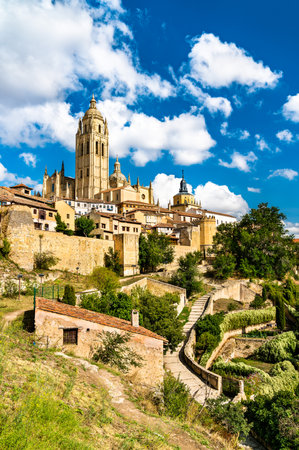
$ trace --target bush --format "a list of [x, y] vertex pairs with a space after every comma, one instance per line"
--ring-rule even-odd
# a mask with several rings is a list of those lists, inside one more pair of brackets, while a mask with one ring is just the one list
[[24, 283], [21, 291], [22, 295], [31, 296], [35, 295], [34, 294], [34, 284], [29, 280], [25, 280], [25, 286]]
[[243, 362], [235, 362], [231, 361], [227, 363], [223, 361], [223, 358], [218, 358], [213, 365], [212, 370], [221, 375], [226, 376], [228, 375], [242, 377], [247, 377], [255, 373], [259, 373], [263, 377], [267, 374], [263, 370], [250, 366]]
[[62, 298], [62, 302], [68, 304], [75, 306], [76, 304], [76, 299], [74, 287], [71, 285], [67, 284], [65, 287], [64, 292], [64, 294]]
[[174, 250], [171, 244], [169, 237], [163, 234], [160, 234], [155, 231], [146, 235], [141, 234], [139, 240], [139, 261], [140, 269], [141, 273], [146, 273], [156, 271], [158, 267], [162, 264], [167, 264], [172, 262], [174, 258]]
[[108, 292], [115, 292], [118, 287], [120, 286], [119, 283], [119, 279], [117, 275], [111, 270], [107, 268], [103, 267], [96, 267], [90, 276], [90, 281], [93, 286], [100, 290], [102, 294], [104, 294]]
[[59, 259], [55, 257], [54, 256], [51, 252], [40, 252], [34, 254], [34, 268], [40, 270], [48, 270], [52, 267], [56, 265], [58, 263]]
[[252, 423], [255, 431], [273, 450], [290, 449], [294, 449], [299, 447], [299, 443], [297, 431], [298, 405], [298, 400], [291, 392], [280, 392], [272, 397], [256, 396], [254, 401], [246, 402], [247, 409], [245, 415], [248, 421]]
[[109, 247], [108, 252], [104, 254], [104, 259], [105, 267], [114, 271], [119, 277], [121, 273], [122, 266], [120, 262], [119, 253], [118, 251], [114, 251], [112, 247]]
[[295, 334], [291, 331], [282, 334], [264, 343], [255, 353], [256, 358], [260, 360], [265, 362], [274, 363], [282, 361], [291, 359], [296, 351], [297, 340]]
[[228, 304], [227, 309], [229, 312], [232, 311], [237, 310], [238, 308], [237, 304], [236, 304], [232, 302]]
[[10, 252], [10, 248], [11, 249], [9, 241], [5, 238], [2, 241], [1, 245], [0, 243], [0, 258], [2, 257], [7, 259]]
[[90, 233], [95, 229], [95, 224], [93, 220], [85, 216], [82, 216], [76, 219], [75, 220], [75, 224], [76, 234], [80, 236], [90, 237]]
[[104, 331], [100, 333], [100, 338], [102, 342], [100, 347], [94, 352], [93, 359], [96, 361], [100, 361], [111, 366], [115, 367], [124, 372], [128, 372], [131, 367], [142, 367], [142, 357], [132, 350], [130, 348], [127, 344], [130, 340], [130, 334], [128, 333], [120, 334], [116, 332], [106, 332]]
[[279, 294], [276, 298], [276, 303], [275, 301], [276, 307], [276, 322], [277, 326], [280, 330], [284, 330], [286, 325], [285, 312], [285, 306], [282, 295], [280, 292]]
[[229, 433], [234, 434], [238, 437], [242, 432], [242, 435], [247, 436], [252, 426], [253, 425], [248, 424], [245, 418], [243, 406], [239, 403], [233, 403], [223, 396], [221, 396], [216, 399], [209, 399], [207, 403], [207, 407], [212, 417], [216, 419], [220, 423], [227, 429]]
[[4, 285], [3, 297], [12, 298], [16, 298], [18, 295], [18, 285], [12, 281], [11, 280], [7, 280]]
[[185, 419], [190, 405], [190, 395], [189, 388], [183, 383], [168, 372], [166, 372], [164, 376], [163, 384], [164, 400], [164, 410], [167, 415], [171, 417], [176, 418]]
[[250, 304], [250, 307], [254, 309], [259, 309], [264, 307], [265, 302], [264, 298], [257, 294], [256, 293], [255, 298]]
[[188, 297], [194, 293], [197, 293], [203, 291], [203, 286], [200, 275], [198, 269], [198, 265], [201, 261], [203, 257], [202, 253], [198, 251], [187, 253], [183, 258], [183, 256], [179, 258], [179, 267], [175, 274], [171, 277], [170, 283], [181, 287], [186, 289], [186, 293]]

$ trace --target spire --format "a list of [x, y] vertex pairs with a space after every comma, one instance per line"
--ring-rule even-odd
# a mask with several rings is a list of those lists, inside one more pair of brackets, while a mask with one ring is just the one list
[[169, 199], [168, 205], [168, 209], [171, 210], [171, 203]]
[[150, 189], [152, 189], [152, 181], [150, 180], [149, 190]]
[[62, 161], [61, 172], [63, 175], [64, 173], [64, 161]]
[[137, 186], [139, 187], [140, 186], [139, 177], [137, 177]]
[[128, 184], [131, 185], [131, 181], [130, 174], [128, 176]]
[[45, 170], [44, 175], [47, 175], [47, 166], [45, 166]]
[[108, 129], [108, 125], [107, 120], [105, 117], [104, 125], [105, 135], [108, 135], [109, 134]]
[[114, 165], [114, 173], [120, 173], [121, 171], [120, 164], [118, 160], [118, 155], [117, 155], [115, 164]]
[[184, 194], [188, 194], [188, 191], [186, 182], [184, 178], [184, 170], [182, 170], [182, 178], [180, 184], [180, 188], [179, 193], [182, 194], [180, 193]]
[[95, 109], [96, 107], [96, 101], [94, 97], [94, 94], [92, 94], [92, 98], [90, 102], [90, 107], [91, 109]]

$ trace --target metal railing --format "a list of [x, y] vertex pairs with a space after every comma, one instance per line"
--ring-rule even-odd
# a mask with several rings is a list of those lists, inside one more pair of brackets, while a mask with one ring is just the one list
[[42, 285], [34, 288], [34, 308], [35, 310], [36, 298], [38, 297], [42, 297], [48, 299], [54, 300], [58, 300], [62, 298], [64, 294], [64, 292], [65, 286], [59, 285], [52, 285], [50, 286], [46, 285]]

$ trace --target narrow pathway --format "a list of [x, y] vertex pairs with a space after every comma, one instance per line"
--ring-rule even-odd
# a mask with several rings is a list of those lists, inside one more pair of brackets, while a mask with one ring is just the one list
[[[219, 392], [204, 383], [183, 361], [181, 354], [184, 343], [181, 343], [178, 347], [176, 351], [172, 353], [168, 351], [164, 358], [165, 367], [177, 378], [189, 387], [191, 395], [193, 396], [196, 401], [203, 404], [207, 398], [216, 398]], [[187, 337], [192, 328], [203, 313], [206, 303], [209, 297], [208, 293], [195, 301], [191, 309], [188, 321], [184, 326], [183, 330]]]

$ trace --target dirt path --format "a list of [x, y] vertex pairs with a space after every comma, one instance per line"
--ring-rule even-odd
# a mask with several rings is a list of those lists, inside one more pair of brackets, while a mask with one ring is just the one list
[[22, 310], [18, 310], [11, 312], [8, 313], [3, 316], [2, 319], [4, 323], [4, 328], [6, 327], [13, 321], [23, 314], [27, 310], [25, 309], [20, 309]]
[[126, 394], [125, 394], [123, 385], [118, 377], [103, 369], [100, 369], [96, 366], [84, 360], [70, 357], [61, 352], [57, 352], [56, 355], [69, 359], [76, 365], [83, 367], [91, 382], [98, 386], [104, 386], [108, 391], [113, 405], [117, 410], [121, 414], [131, 421], [135, 421], [140, 424], [150, 428], [156, 432], [157, 434], [166, 435], [169, 443], [170, 444], [184, 450], [191, 450], [206, 449], [206, 447], [200, 444], [193, 439], [177, 425], [175, 424], [166, 423], [161, 419], [147, 415], [138, 409], [133, 402], [128, 399]]

